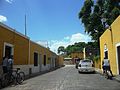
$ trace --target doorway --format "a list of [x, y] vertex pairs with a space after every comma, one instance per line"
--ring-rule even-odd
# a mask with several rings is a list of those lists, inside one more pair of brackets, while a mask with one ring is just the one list
[[9, 56], [8, 57], [10, 56], [12, 51], [12, 47], [8, 46], [5, 46], [5, 56]]
[[12, 44], [4, 43], [4, 49], [3, 58], [4, 56], [7, 57], [5, 56], [10, 57], [12, 54], [13, 56], [13, 45]]
[[118, 64], [118, 71], [119, 73], [118, 74], [120, 75], [120, 46], [117, 46], [117, 52]]

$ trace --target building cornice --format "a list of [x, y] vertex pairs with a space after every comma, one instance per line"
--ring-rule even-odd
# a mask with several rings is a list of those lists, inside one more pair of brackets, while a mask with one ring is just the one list
[[0, 22], [0, 26], [1, 26], [7, 29], [8, 30], [13, 32], [27, 39], [28, 39], [30, 38], [26, 36], [12, 28]]

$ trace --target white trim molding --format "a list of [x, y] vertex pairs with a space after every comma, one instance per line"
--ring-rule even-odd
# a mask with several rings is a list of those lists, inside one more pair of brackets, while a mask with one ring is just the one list
[[117, 47], [120, 46], [120, 42], [118, 43], [117, 43], [115, 48], [116, 50], [116, 58], [117, 70], [117, 74], [119, 74], [119, 70], [118, 61], [118, 56]]
[[3, 53], [3, 58], [5, 55], [5, 47], [8, 46], [12, 48], [11, 56], [12, 55], [14, 55], [14, 45], [6, 42], [4, 42], [4, 46]]

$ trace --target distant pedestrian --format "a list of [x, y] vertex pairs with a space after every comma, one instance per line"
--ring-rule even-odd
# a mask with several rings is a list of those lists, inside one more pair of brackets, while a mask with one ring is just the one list
[[104, 72], [110, 71], [112, 77], [113, 75], [110, 67], [110, 63], [108, 59], [106, 58], [105, 57], [102, 63], [103, 73], [106, 73]]
[[80, 63], [80, 58], [75, 58], [76, 68], [77, 69], [78, 69], [79, 61]]
[[8, 71], [8, 67], [7, 69], [8, 65], [8, 57], [6, 56], [7, 57], [3, 57], [2, 65], [3, 71], [3, 73], [7, 73]]
[[12, 73], [13, 65], [13, 55], [11, 55], [8, 60], [8, 72], [11, 73]]

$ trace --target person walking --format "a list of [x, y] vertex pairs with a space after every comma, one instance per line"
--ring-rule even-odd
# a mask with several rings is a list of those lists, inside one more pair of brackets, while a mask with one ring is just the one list
[[6, 56], [7, 57], [3, 57], [2, 65], [3, 71], [3, 73], [7, 73], [8, 71], [8, 67], [7, 69], [8, 65], [8, 57]]
[[103, 73], [108, 72], [106, 71], [110, 71], [111, 76], [113, 77], [113, 75], [110, 67], [110, 63], [108, 59], [106, 58], [105, 57], [102, 63]]
[[11, 55], [8, 60], [8, 71], [11, 75], [12, 72], [13, 66], [13, 55]]

